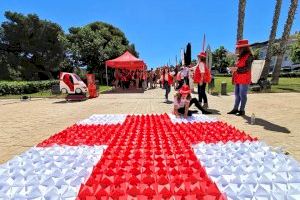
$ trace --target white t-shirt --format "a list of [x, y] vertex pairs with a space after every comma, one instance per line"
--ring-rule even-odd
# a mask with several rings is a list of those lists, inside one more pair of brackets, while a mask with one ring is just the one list
[[169, 76], [170, 75], [166, 73], [164, 77], [164, 80], [167, 81], [168, 81]]
[[178, 99], [175, 97], [174, 100], [174, 107], [175, 107], [179, 108], [177, 109], [185, 107], [185, 104], [191, 102], [189, 100], [185, 99], [181, 99], [180, 102], [176, 100]]
[[182, 78], [183, 78], [188, 76], [189, 68], [187, 67], [183, 67], [182, 71], [181, 69], [181, 74]]
[[200, 72], [201, 73], [205, 73], [205, 66], [203, 62], [200, 62], [199, 66]]

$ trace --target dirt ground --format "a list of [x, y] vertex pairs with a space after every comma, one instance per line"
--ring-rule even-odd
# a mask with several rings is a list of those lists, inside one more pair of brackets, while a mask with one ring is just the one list
[[[103, 114], [107, 113], [116, 114], [122, 113], [126, 114], [142, 113], [140, 114], [153, 113], [170, 113], [173, 105], [164, 103], [164, 90], [160, 89], [153, 89], [143, 93], [117, 94], [101, 94], [100, 97], [82, 102], [67, 103], [62, 99], [35, 99], [25, 102], [21, 102], [18, 100], [0, 100], [0, 163], [3, 163], [33, 146], [52, 135], [72, 125], [78, 121], [87, 118], [93, 114]], [[249, 94], [245, 117], [238, 117], [226, 114], [232, 107], [234, 99], [234, 95], [222, 96], [214, 96], [208, 95], [209, 103], [210, 108], [215, 112], [214, 116], [221, 120], [225, 121], [250, 134], [257, 137], [273, 147], [282, 147], [287, 151], [295, 158], [300, 161], [300, 135], [299, 131], [300, 127], [300, 93], [279, 93], [275, 94]], [[252, 126], [249, 122], [253, 112], [256, 117], [256, 124]]]

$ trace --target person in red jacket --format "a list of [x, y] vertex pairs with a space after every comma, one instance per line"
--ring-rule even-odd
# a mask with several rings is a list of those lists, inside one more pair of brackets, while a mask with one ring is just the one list
[[253, 59], [253, 56], [250, 49], [250, 44], [249, 46], [248, 40], [239, 40], [236, 45], [237, 50], [239, 55], [238, 54], [238, 59], [235, 65], [235, 67], [231, 67], [231, 70], [233, 74], [233, 82], [235, 85], [235, 99], [234, 108], [227, 114], [236, 114], [237, 116], [241, 116], [245, 115], [245, 108], [247, 100], [247, 93], [249, 85], [251, 82], [251, 67]]
[[205, 52], [201, 52], [198, 56], [198, 63], [195, 68], [194, 77], [194, 82], [198, 84], [198, 97], [199, 103], [202, 104], [202, 99], [204, 103], [203, 106], [204, 108], [208, 108], [208, 102], [206, 92], [205, 93], [206, 86], [211, 80], [211, 74], [209, 69], [206, 65], [206, 54]]

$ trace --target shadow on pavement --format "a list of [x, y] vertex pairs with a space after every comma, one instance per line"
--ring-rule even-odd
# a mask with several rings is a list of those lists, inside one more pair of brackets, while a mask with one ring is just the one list
[[209, 111], [214, 115], [221, 115], [220, 111], [215, 109], [209, 109], [209, 108], [205, 110]]
[[173, 104], [173, 101], [165, 101], [161, 103], [169, 104]]
[[100, 93], [105, 94], [115, 94], [130, 93], [144, 93], [144, 90], [142, 89], [132, 89], [134, 88], [127, 89], [117, 88], [113, 88], [113, 89], [102, 92]]
[[63, 101], [57, 101], [52, 103], [55, 104], [60, 104], [73, 103], [77, 103], [82, 102], [87, 100], [80, 100], [82, 101], [78, 100], [74, 100], [70, 101], [62, 100]]
[[[255, 118], [255, 124], [253, 125], [257, 125], [262, 126], [267, 130], [279, 132], [288, 134], [291, 133], [290, 130], [285, 127], [275, 124], [263, 119], [259, 118]], [[241, 116], [246, 120], [247, 120], [247, 123], [250, 124], [251, 124], [251, 117], [246, 115], [245, 116]]]

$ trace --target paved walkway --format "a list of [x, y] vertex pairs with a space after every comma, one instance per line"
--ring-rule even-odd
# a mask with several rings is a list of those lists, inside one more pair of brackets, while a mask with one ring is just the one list
[[[97, 113], [101, 114], [110, 113], [114, 114], [123, 113], [140, 113], [144, 114], [149, 113], [170, 113], [173, 105], [163, 103], [164, 90], [160, 89], [154, 89], [142, 93], [120, 94], [102, 94], [99, 98], [88, 100], [84, 102], [65, 103], [62, 99], [34, 99], [25, 103], [18, 100], [0, 100], [0, 163], [4, 162], [34, 146], [51, 135], [64, 129], [82, 119], [88, 118], [91, 115]], [[238, 117], [226, 114], [232, 107], [234, 96], [208, 96], [210, 107], [220, 114], [212, 115], [235, 126], [240, 129], [267, 142], [267, 144], [277, 147], [284, 147], [286, 151], [290, 152], [296, 159], [300, 160], [300, 136], [299, 131], [300, 127], [299, 123], [300, 115], [300, 93], [293, 93], [271, 94], [252, 94], [248, 95], [248, 99], [247, 112], [245, 117]], [[256, 117], [256, 125], [249, 125], [250, 117], [253, 112]]]

